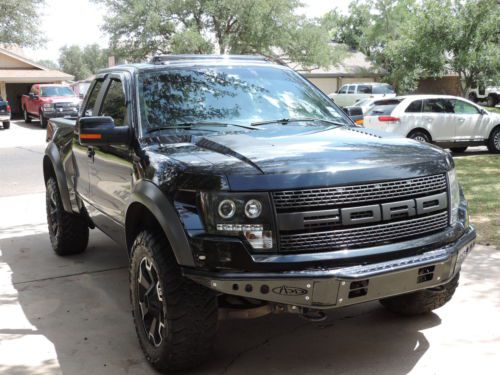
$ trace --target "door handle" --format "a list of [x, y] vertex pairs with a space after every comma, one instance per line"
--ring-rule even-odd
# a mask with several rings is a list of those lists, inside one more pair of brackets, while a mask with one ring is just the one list
[[463, 118], [459, 118], [459, 120], [458, 121], [462, 123], [466, 120]]

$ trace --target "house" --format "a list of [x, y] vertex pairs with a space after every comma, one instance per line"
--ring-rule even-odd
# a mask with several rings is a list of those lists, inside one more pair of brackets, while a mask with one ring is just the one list
[[21, 113], [21, 96], [28, 93], [32, 84], [37, 83], [60, 83], [64, 81], [73, 80], [73, 76], [57, 70], [51, 70], [25, 57], [18, 53], [5, 48], [0, 48], [0, 96], [9, 101], [13, 114]]
[[305, 77], [325, 93], [328, 94], [335, 92], [343, 85], [347, 83], [358, 82], [371, 82], [380, 81], [384, 74], [375, 68], [375, 67], [363, 53], [358, 51], [347, 51], [346, 56], [341, 63], [325, 68], [314, 69], [307, 71], [298, 71]]

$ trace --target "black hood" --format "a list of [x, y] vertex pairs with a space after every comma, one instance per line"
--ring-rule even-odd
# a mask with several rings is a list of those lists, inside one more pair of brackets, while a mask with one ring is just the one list
[[408, 178], [444, 172], [451, 168], [450, 159], [444, 151], [439, 148], [407, 139], [384, 137], [379, 133], [360, 128], [280, 125], [273, 125], [246, 132], [218, 132], [213, 134], [205, 132], [185, 132], [146, 139], [149, 151], [177, 161], [186, 172], [192, 173], [225, 175], [232, 190], [265, 189], [333, 185], [356, 182]]

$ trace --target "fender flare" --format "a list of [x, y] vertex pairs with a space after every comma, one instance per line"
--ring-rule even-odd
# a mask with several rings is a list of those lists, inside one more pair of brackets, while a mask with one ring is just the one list
[[70, 213], [74, 212], [70, 197], [69, 190], [66, 181], [66, 174], [63, 167], [58, 148], [52, 141], [47, 146], [45, 151], [45, 155], [43, 161], [43, 168], [45, 183], [49, 177], [49, 171], [47, 171], [47, 167], [46, 163], [49, 162], [55, 175], [61, 198], [64, 210]]
[[163, 230], [171, 246], [173, 252], [178, 264], [182, 266], [195, 266], [194, 258], [192, 252], [188, 239], [183, 226], [178, 216], [176, 211], [163, 192], [153, 183], [146, 180], [142, 180], [136, 184], [133, 190], [130, 202], [127, 206], [125, 228], [127, 228], [127, 222], [130, 208], [132, 204], [139, 203], [146, 207], [152, 214], [158, 222]]

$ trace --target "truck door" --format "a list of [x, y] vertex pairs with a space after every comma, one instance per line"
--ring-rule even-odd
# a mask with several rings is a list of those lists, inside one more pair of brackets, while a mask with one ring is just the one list
[[[104, 145], [94, 147], [90, 171], [90, 185], [91, 203], [99, 212], [118, 224], [124, 224], [125, 208], [131, 193], [132, 179], [132, 153], [129, 145]], [[104, 88], [105, 92], [99, 109], [98, 116], [109, 116], [113, 118], [115, 126], [131, 127], [131, 121], [132, 113], [127, 94], [130, 79], [128, 73], [111, 74], [106, 80]]]
[[40, 93], [40, 86], [38, 85], [33, 85], [30, 91], [30, 95], [27, 101], [26, 109], [28, 113], [38, 115], [38, 110], [41, 104]]
[[[75, 175], [75, 186], [80, 196], [88, 202], [90, 198], [90, 175], [91, 149], [86, 146], [80, 145], [79, 140], [79, 122], [77, 121], [74, 134], [72, 148], [76, 166]], [[88, 117], [98, 113], [97, 105], [99, 96], [102, 96], [101, 90], [103, 86], [104, 78], [97, 78], [93, 83], [90, 89], [90, 93], [84, 102], [82, 108], [81, 117]]]

